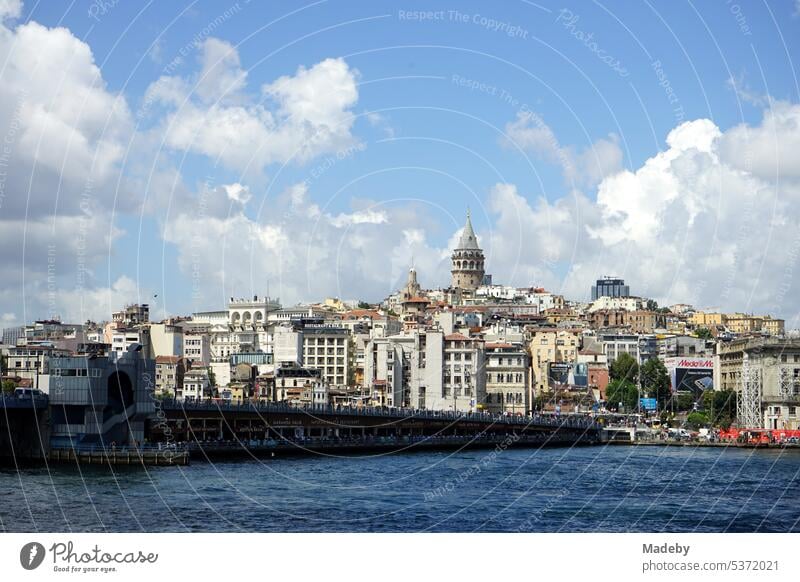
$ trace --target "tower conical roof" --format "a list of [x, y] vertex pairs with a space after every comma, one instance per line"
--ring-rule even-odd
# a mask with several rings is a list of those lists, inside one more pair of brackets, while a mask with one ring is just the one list
[[467, 211], [466, 223], [460, 238], [457, 249], [459, 250], [463, 249], [480, 250], [474, 230], [471, 223], [470, 212]]

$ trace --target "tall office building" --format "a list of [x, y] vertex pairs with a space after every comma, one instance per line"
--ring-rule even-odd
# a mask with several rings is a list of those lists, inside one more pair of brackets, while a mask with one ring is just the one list
[[626, 297], [630, 296], [629, 286], [625, 285], [624, 279], [606, 276], [596, 281], [596, 285], [592, 286], [592, 301], [604, 296], [609, 297]]

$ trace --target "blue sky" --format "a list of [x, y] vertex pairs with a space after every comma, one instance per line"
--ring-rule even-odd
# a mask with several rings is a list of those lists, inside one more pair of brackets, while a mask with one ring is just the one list
[[[794, 1], [760, 2], [369, 2], [26, 2], [2, 0], [4, 60], [1, 130], [14, 138], [0, 221], [7, 221], [5, 254], [11, 273], [0, 293], [0, 326], [57, 314], [70, 319], [99, 318], [123, 301], [149, 300], [169, 314], [219, 306], [227, 296], [270, 292], [290, 303], [336, 296], [377, 301], [399, 286], [413, 255], [423, 286], [448, 284], [448, 252], [469, 206], [496, 281], [517, 285], [539, 285], [585, 300], [593, 279], [604, 274], [624, 275], [634, 291], [665, 303], [681, 301], [732, 311], [771, 311], [790, 320], [800, 311], [795, 276], [798, 199], [798, 8]], [[81, 201], [91, 176], [92, 221], [81, 223]]]

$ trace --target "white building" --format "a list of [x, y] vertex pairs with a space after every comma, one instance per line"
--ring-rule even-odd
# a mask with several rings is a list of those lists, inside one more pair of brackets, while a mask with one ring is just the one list
[[159, 356], [183, 356], [183, 331], [181, 327], [173, 325], [161, 323], [154, 323], [149, 325], [150, 341], [150, 357], [155, 358]]
[[619, 297], [601, 296], [591, 303], [587, 311], [590, 313], [601, 310], [616, 310], [635, 311], [645, 309], [646, 305], [646, 301], [638, 297]]
[[351, 384], [350, 359], [350, 337], [347, 329], [331, 327], [306, 327], [302, 329], [303, 349], [303, 367], [320, 370], [323, 381], [334, 387], [345, 387]]
[[440, 331], [415, 332], [416, 345], [411, 357], [410, 392], [410, 403], [412, 407], [431, 410], [455, 410], [465, 412], [477, 410], [477, 404], [485, 399], [484, 347], [482, 341], [456, 333], [447, 335]]
[[176, 396], [180, 400], [190, 401], [203, 399], [209, 387], [209, 381], [208, 372], [205, 367], [199, 367], [190, 369], [184, 374], [182, 392]]
[[184, 346], [183, 353], [184, 358], [188, 361], [205, 367], [209, 365], [211, 361], [210, 342], [209, 334], [203, 333], [185, 333], [183, 342]]

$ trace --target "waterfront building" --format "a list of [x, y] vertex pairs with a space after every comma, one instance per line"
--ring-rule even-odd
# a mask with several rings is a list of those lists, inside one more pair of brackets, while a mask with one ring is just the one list
[[548, 372], [550, 363], [572, 363], [577, 362], [577, 355], [581, 345], [580, 330], [549, 327], [547, 328], [533, 328], [529, 329], [530, 337], [529, 344], [531, 377], [530, 383], [534, 390], [536, 395], [542, 394], [549, 391]]
[[185, 333], [183, 342], [184, 346], [183, 353], [183, 357], [189, 362], [203, 366], [207, 366], [211, 363], [210, 342], [209, 334], [203, 333]]
[[52, 372], [50, 398], [51, 410], [51, 445], [69, 447], [83, 445], [131, 445], [144, 442], [144, 432], [145, 420], [155, 412], [153, 395], [155, 367], [154, 360], [146, 358], [143, 351], [134, 346], [119, 357], [115, 351], [101, 356], [95, 353], [72, 356], [58, 356], [51, 359]]
[[208, 369], [204, 367], [192, 367], [185, 372], [183, 379], [183, 387], [181, 392], [176, 392], [176, 399], [186, 401], [196, 401], [204, 399], [209, 393], [210, 386]]
[[484, 264], [484, 254], [479, 244], [471, 223], [470, 214], [468, 210], [465, 225], [456, 248], [451, 255], [451, 287], [463, 290], [474, 291], [483, 283], [485, 273]]
[[405, 406], [407, 401], [406, 394], [409, 390], [409, 382], [410, 376], [408, 368], [410, 361], [409, 349], [413, 346], [413, 339], [408, 336], [393, 336], [386, 338], [374, 338], [366, 344], [364, 352], [364, 369], [362, 385], [376, 399], [386, 406]]
[[320, 369], [314, 369], [297, 366], [285, 366], [275, 370], [275, 388], [274, 401], [298, 404], [302, 403], [305, 395], [312, 391], [315, 384], [324, 383]]
[[737, 419], [740, 426], [747, 428], [790, 429], [800, 428], [800, 339], [765, 338], [755, 337], [718, 343], [714, 364], [714, 389], [731, 390], [737, 392]]
[[186, 364], [184, 359], [179, 356], [157, 356], [155, 359], [155, 390], [157, 394], [162, 394], [174, 397], [178, 395], [183, 389], [184, 376], [186, 369]]
[[112, 351], [119, 357], [125, 354], [133, 346], [140, 346], [146, 355], [153, 354], [150, 345], [150, 336], [148, 328], [133, 329], [131, 328], [120, 328], [110, 330], [110, 342], [112, 347]]
[[614, 297], [630, 297], [630, 291], [629, 286], [625, 284], [624, 280], [620, 278], [609, 276], [605, 276], [597, 280], [595, 285], [591, 287], [591, 299], [594, 301], [603, 296]]
[[22, 345], [9, 348], [6, 373], [10, 377], [27, 380], [32, 388], [40, 390], [45, 393], [49, 392], [51, 368], [51, 360], [56, 357], [66, 356], [70, 354], [69, 350], [60, 349], [50, 345]]
[[152, 323], [147, 326], [150, 338], [150, 350], [149, 357], [154, 358], [158, 356], [172, 356], [183, 357], [183, 328], [179, 326], [166, 323]]
[[349, 331], [345, 328], [326, 326], [316, 327], [304, 326], [302, 330], [303, 352], [303, 365], [308, 368], [320, 370], [323, 381], [334, 387], [345, 387], [351, 385], [350, 354], [351, 348]]
[[485, 369], [486, 395], [482, 409], [495, 413], [526, 414], [532, 409], [532, 396], [529, 387], [529, 356], [521, 343], [514, 344], [507, 342], [493, 342], [485, 344]]

